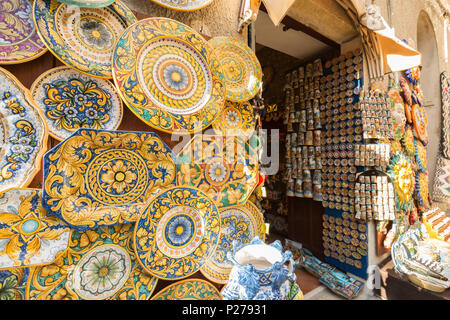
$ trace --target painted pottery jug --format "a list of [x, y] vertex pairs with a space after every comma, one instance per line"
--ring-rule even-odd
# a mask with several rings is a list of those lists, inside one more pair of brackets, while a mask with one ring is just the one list
[[[281, 244], [278, 240], [269, 245], [265, 244], [257, 235], [249, 244], [241, 244], [233, 240], [233, 250], [227, 253], [227, 257], [233, 264], [228, 283], [223, 289], [221, 293], [224, 300], [282, 300], [287, 299], [290, 288], [290, 282], [295, 281], [296, 277], [294, 273], [294, 263], [290, 250], [283, 253]], [[288, 266], [284, 265], [288, 262]]]

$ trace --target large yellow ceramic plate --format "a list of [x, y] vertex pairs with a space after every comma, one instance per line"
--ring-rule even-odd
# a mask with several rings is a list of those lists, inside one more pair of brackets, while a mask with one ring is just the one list
[[0, 64], [15, 64], [30, 61], [44, 54], [47, 50], [37, 33], [32, 18], [32, 0], [0, 0]]
[[59, 217], [73, 228], [77, 230], [93, 229], [98, 227], [135, 222], [150, 198], [169, 186], [175, 185], [175, 170], [174, 155], [170, 149], [155, 133], [147, 132], [112, 131], [88, 129], [79, 129], [71, 136], [46, 153], [44, 158], [43, 205], [48, 212]]
[[178, 156], [177, 167], [177, 185], [186, 185], [198, 188], [210, 196], [217, 204], [219, 208], [242, 204], [246, 202], [257, 185], [259, 180], [258, 147], [258, 139], [253, 136], [247, 142], [245, 137], [236, 136], [210, 135], [206, 135], [200, 136], [195, 136], [180, 152]]
[[146, 273], [136, 260], [133, 250], [133, 224], [126, 224], [95, 229], [82, 232], [72, 231], [67, 251], [58, 259], [50, 265], [31, 269], [31, 273], [28, 278], [25, 295], [27, 300], [149, 300], [156, 286], [158, 279]]
[[199, 270], [212, 255], [217, 246], [220, 232], [220, 218], [218, 209], [214, 201], [201, 191], [195, 188], [187, 187], [172, 187], [162, 192], [152, 199], [139, 218], [135, 225], [134, 244], [136, 256], [145, 270], [154, 276], [167, 280], [178, 280], [189, 276]]
[[264, 219], [263, 215], [256, 206], [249, 201], [242, 205], [224, 208], [220, 210], [221, 224], [221, 231], [219, 244], [214, 254], [200, 270], [206, 278], [216, 283], [227, 284], [229, 277], [233, 265], [226, 257], [228, 251], [231, 251], [233, 240], [237, 240], [239, 243], [246, 244], [250, 242], [255, 236], [259, 236], [265, 242], [264, 223]]
[[128, 26], [137, 21], [131, 10], [118, 0], [109, 6], [101, 8], [87, 8], [61, 3], [55, 0], [35, 0], [33, 8], [33, 19], [39, 34], [47, 47], [55, 56], [65, 64], [81, 72], [95, 77], [106, 78], [111, 78], [111, 59], [115, 43], [121, 34]]
[[113, 72], [114, 80], [127, 106], [143, 121], [155, 129], [170, 133], [176, 131], [183, 133], [197, 132], [209, 126], [220, 113], [225, 102], [225, 91], [221, 76], [219, 64], [208, 44], [199, 34], [189, 27], [177, 21], [165, 18], [149, 18], [140, 21], [127, 29], [120, 38], [114, 51], [113, 60]]
[[0, 68], [0, 181], [0, 192], [11, 188], [26, 187], [32, 180], [41, 167], [41, 159], [47, 149], [48, 130], [42, 114], [39, 109], [32, 103], [32, 99], [28, 90], [19, 81], [19, 80], [6, 70]]
[[193, 11], [201, 9], [209, 5], [214, 1], [212, 0], [151, 0], [154, 2], [164, 7], [175, 10], [180, 11]]
[[156, 294], [151, 300], [222, 300], [222, 297], [220, 293], [214, 285], [204, 280], [198, 279], [187, 279], [175, 283], [166, 287]]
[[238, 102], [248, 101], [257, 95], [260, 89], [262, 81], [262, 68], [255, 54], [247, 45], [240, 41], [229, 37], [217, 37], [207, 41], [213, 48], [220, 62], [225, 80], [225, 84], [227, 92], [226, 96], [227, 100]]
[[256, 122], [256, 118], [254, 113], [253, 106], [248, 102], [237, 103], [235, 102], [227, 101], [223, 110], [219, 117], [214, 121], [212, 126], [215, 131], [224, 135], [238, 135], [242, 136], [249, 137], [254, 133]]

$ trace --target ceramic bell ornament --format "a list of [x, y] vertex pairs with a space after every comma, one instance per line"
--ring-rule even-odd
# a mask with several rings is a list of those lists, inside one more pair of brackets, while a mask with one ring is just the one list
[[[233, 264], [228, 283], [223, 289], [221, 293], [224, 300], [282, 300], [287, 299], [290, 288], [290, 283], [296, 281], [296, 276], [294, 272], [295, 265], [292, 257], [292, 253], [288, 250], [283, 253], [281, 244], [278, 240], [269, 245], [265, 244], [257, 235], [249, 244], [241, 244], [234, 240], [233, 243], [233, 250], [227, 253], [227, 257]], [[288, 263], [287, 267], [284, 265]]]

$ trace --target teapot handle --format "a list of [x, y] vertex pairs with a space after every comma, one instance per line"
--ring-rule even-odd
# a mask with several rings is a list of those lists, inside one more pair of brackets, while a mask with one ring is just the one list
[[289, 272], [288, 277], [290, 281], [294, 281], [296, 280], [296, 276], [294, 272], [295, 263], [292, 257], [292, 253], [288, 250], [283, 253], [283, 259], [282, 264], [283, 266], [286, 262], [290, 263], [288, 264]]

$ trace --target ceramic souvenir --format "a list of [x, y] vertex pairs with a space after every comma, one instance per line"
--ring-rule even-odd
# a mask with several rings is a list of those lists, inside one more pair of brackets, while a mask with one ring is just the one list
[[177, 169], [177, 185], [186, 185], [196, 187], [203, 191], [216, 201], [219, 208], [245, 203], [257, 185], [259, 171], [257, 138], [252, 137], [248, 142], [242, 137], [227, 137], [219, 135], [203, 135], [201, 136], [195, 136], [181, 151], [178, 156]]
[[433, 187], [433, 192], [432, 196], [435, 201], [439, 202], [450, 203], [450, 160], [444, 157], [439, 155], [437, 160], [436, 169]]
[[412, 118], [415, 131], [419, 139], [426, 145], [428, 142], [427, 126], [428, 120], [425, 108], [420, 106], [416, 104], [412, 106]]
[[387, 169], [387, 172], [390, 176], [394, 184], [395, 192], [396, 206], [397, 210], [406, 211], [404, 212], [411, 210], [413, 206], [412, 197], [414, 192], [415, 184], [415, 178], [413, 169], [410, 161], [402, 152], [397, 152], [391, 159], [390, 163]]
[[256, 122], [256, 118], [254, 113], [253, 106], [248, 102], [238, 103], [226, 101], [223, 111], [221, 113], [213, 123], [212, 126], [215, 131], [219, 134], [228, 135], [238, 135], [242, 136], [249, 137], [254, 133]]
[[209, 5], [214, 1], [212, 0], [151, 0], [154, 2], [164, 7], [178, 11], [193, 11], [201, 9]]
[[215, 37], [208, 41], [213, 48], [220, 63], [225, 81], [226, 93], [227, 100], [238, 102], [248, 101], [257, 95], [260, 90], [262, 79], [262, 71], [261, 66], [255, 54], [247, 45], [240, 41], [229, 37]]
[[412, 130], [411, 126], [407, 126], [405, 130], [405, 133], [401, 141], [403, 147], [407, 156], [412, 157], [413, 157], [415, 153], [414, 141], [414, 137], [413, 128]]
[[44, 160], [43, 205], [49, 213], [58, 216], [76, 230], [82, 230], [117, 224], [135, 222], [147, 201], [163, 189], [175, 184], [175, 166], [173, 153], [156, 134], [149, 132], [105, 131], [90, 129], [79, 129], [71, 136], [46, 153]]
[[42, 40], [52, 53], [65, 64], [81, 72], [95, 77], [106, 78], [112, 78], [112, 53], [117, 40], [127, 27], [137, 21], [132, 12], [119, 0], [106, 7], [100, 8], [87, 8], [61, 3], [56, 0], [35, 0], [33, 7], [33, 19]]
[[51, 265], [34, 268], [27, 283], [26, 300], [149, 300], [156, 286], [158, 279], [146, 273], [137, 262], [133, 249], [133, 224], [127, 224], [100, 228], [81, 232], [73, 231], [70, 241], [70, 245], [66, 253]]
[[420, 140], [414, 139], [415, 153], [415, 158], [417, 165], [418, 163], [419, 168], [422, 172], [426, 172], [427, 170], [427, 150], [426, 148]]
[[26, 285], [30, 272], [30, 268], [18, 267], [4, 270], [0, 270], [0, 300], [4, 301], [9, 300], [25, 300], [25, 295]]
[[26, 62], [38, 58], [48, 50], [37, 34], [32, 18], [32, 1], [28, 0], [0, 0], [0, 21], [3, 21], [0, 25], [0, 64], [14, 64]]
[[156, 294], [151, 300], [222, 300], [220, 293], [212, 284], [204, 280], [198, 279], [189, 279], [187, 280], [182, 280], [172, 284], [166, 287]]
[[38, 108], [34, 105], [27, 89], [10, 73], [0, 67], [0, 142], [1, 146], [0, 153], [0, 192], [11, 188], [15, 188], [27, 186], [32, 180], [41, 167], [41, 159], [47, 147], [47, 142], [48, 130], [42, 114]]
[[264, 228], [264, 217], [257, 207], [248, 200], [244, 205], [228, 207], [220, 210], [221, 226], [221, 232], [218, 246], [213, 255], [208, 261], [200, 270], [206, 278], [216, 283], [225, 284], [228, 282], [229, 275], [233, 265], [226, 258], [227, 252], [231, 249], [233, 240], [237, 240], [241, 243], [249, 243], [255, 236], [259, 236], [264, 241], [265, 237]]
[[47, 216], [46, 212], [41, 205], [41, 191], [38, 189], [10, 189], [0, 194], [0, 269], [50, 264], [68, 248], [68, 244], [71, 231], [67, 225], [54, 216]]
[[420, 172], [416, 174], [416, 190], [415, 195], [417, 199], [418, 203], [418, 209], [422, 212], [427, 210], [431, 207], [429, 200], [429, 189], [428, 184], [429, 186], [428, 174], [425, 172]]
[[441, 144], [442, 154], [448, 159], [450, 159], [450, 80], [444, 71], [441, 75], [441, 85], [442, 107], [442, 140]]
[[170, 133], [175, 131], [186, 134], [199, 131], [209, 126], [219, 115], [225, 103], [225, 89], [221, 77], [219, 63], [212, 51], [201, 35], [189, 27], [177, 21], [165, 18], [149, 18], [140, 21], [127, 29], [120, 37], [113, 54], [113, 72], [114, 80], [124, 101], [137, 117], [155, 129]]
[[173, 187], [167, 189], [152, 199], [148, 205], [143, 211], [135, 225], [134, 238], [135, 253], [140, 263], [146, 271], [158, 278], [169, 280], [177, 280], [188, 277], [200, 269], [210, 258], [218, 245], [221, 227], [220, 215], [215, 202], [204, 193], [198, 189], [190, 187]]
[[121, 123], [123, 112], [122, 100], [114, 86], [110, 81], [85, 75], [69, 67], [57, 67], [46, 72], [41, 75], [35, 80], [30, 89], [33, 98], [37, 106], [42, 110], [49, 129], [49, 134], [53, 137], [61, 141], [67, 138], [79, 128], [88, 128], [108, 130], [116, 130]]
[[58, 2], [64, 3], [69, 5], [73, 5], [81, 7], [90, 8], [100, 8], [111, 5], [111, 4], [115, 2], [117, 0], [59, 0]]
[[[249, 244], [240, 244], [237, 240], [233, 241], [233, 250], [228, 252], [227, 257], [234, 265], [231, 271], [228, 284], [222, 289], [221, 293], [224, 300], [283, 300], [287, 298], [290, 290], [290, 282], [294, 282], [296, 278], [294, 271], [295, 266], [291, 251], [282, 252], [282, 247], [280, 241], [276, 241], [269, 245], [265, 244], [259, 237], [255, 237]], [[289, 267], [284, 266], [289, 262]]]

